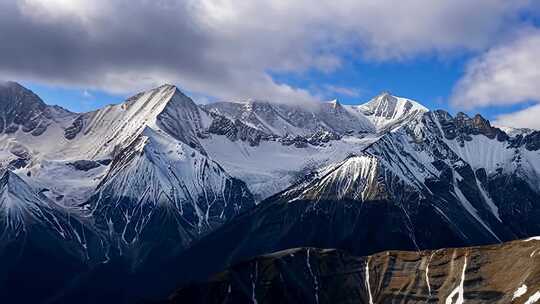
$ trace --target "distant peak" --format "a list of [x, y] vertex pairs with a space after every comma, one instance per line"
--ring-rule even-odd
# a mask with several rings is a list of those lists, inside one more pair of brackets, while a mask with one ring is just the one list
[[394, 97], [391, 93], [390, 91], [382, 91], [378, 96], [377, 94], [377, 98], [385, 98]]
[[343, 106], [342, 105], [337, 98], [333, 100], [323, 103], [321, 103], [322, 109], [327, 108], [331, 109], [334, 111], [339, 112], [343, 110]]
[[367, 102], [357, 107], [361, 112], [369, 118], [379, 131], [398, 127], [422, 115], [429, 110], [418, 102], [405, 98], [399, 97], [392, 95], [388, 92], [383, 92]]
[[163, 93], [167, 92], [168, 93], [172, 93], [171, 96], [176, 95], [186, 96], [180, 89], [177, 85], [172, 84], [168, 83], [165, 83], [161, 85], [145, 91], [141, 92], [137, 94], [132, 97], [137, 97], [144, 94], [149, 93], [157, 93], [161, 92]]
[[330, 103], [333, 107], [334, 108], [338, 108], [342, 106], [338, 99], [335, 99], [329, 102], [329, 105]]
[[179, 90], [177, 86], [173, 84], [169, 83], [165, 83], [156, 88], [157, 89], [174, 89]]
[[33, 92], [27, 88], [17, 82], [11, 81], [0, 81], [0, 90], [8, 90], [14, 92], [27, 92], [33, 94]]
[[469, 117], [466, 113], [462, 112], [458, 112], [456, 115], [456, 118], [461, 119], [469, 119]]
[[406, 98], [400, 97], [393, 95], [388, 91], [384, 91], [368, 102], [361, 106], [370, 107], [377, 107], [381, 106], [388, 107], [388, 106], [393, 107], [404, 107], [402, 106], [425, 112], [430, 110], [424, 106], [420, 103], [416, 101]]
[[18, 83], [11, 81], [0, 82], [0, 111], [8, 109], [11, 111], [15, 111], [21, 115], [26, 116], [24, 118], [11, 114], [11, 118], [17, 121], [18, 124], [22, 124], [33, 117], [44, 111], [47, 106], [35, 93]]
[[[137, 94], [127, 99], [126, 102], [129, 105], [134, 102], [138, 101], [144, 103], [148, 106], [153, 107], [157, 103], [162, 103], [166, 104], [173, 103], [178, 104], [179, 102], [183, 103], [187, 103], [195, 105], [191, 98], [190, 98], [180, 90], [178, 86], [168, 83], [166, 83], [154, 88]], [[152, 98], [140, 100], [140, 96], [148, 95], [157, 98]]]
[[17, 88], [24, 88], [23, 86], [16, 82], [12, 81], [0, 81], [0, 86], [6, 87]]

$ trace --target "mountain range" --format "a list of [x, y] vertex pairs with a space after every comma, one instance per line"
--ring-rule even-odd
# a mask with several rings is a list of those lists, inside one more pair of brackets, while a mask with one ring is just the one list
[[[427, 250], [496, 244], [540, 235], [540, 132], [535, 130], [496, 127], [479, 115], [470, 117], [461, 112], [454, 116], [443, 110], [431, 111], [415, 101], [384, 93], [359, 106], [343, 105], [336, 101], [306, 105], [253, 100], [222, 102], [199, 105], [172, 85], [166, 85], [134, 95], [122, 103], [86, 113], [74, 113], [60, 107], [47, 105], [35, 93], [12, 81], [0, 86], [0, 300], [37, 303], [132, 303], [164, 299], [180, 286], [175, 299], [203, 290], [214, 298], [207, 303], [221, 303], [228, 298], [223, 289], [231, 273], [243, 272], [261, 256], [271, 254], [268, 265], [281, 265], [284, 256], [316, 257], [319, 268], [340, 261], [341, 269], [353, 271], [366, 263], [362, 256], [373, 256], [378, 265], [391, 269], [377, 272], [377, 292], [348, 291], [342, 300], [332, 300], [342, 283], [328, 281], [334, 289], [320, 295], [321, 303], [356, 302], [377, 303], [397, 301], [453, 303], [451, 283], [459, 277], [453, 263], [475, 249], [436, 251], [436, 261], [451, 261], [452, 269], [441, 271], [444, 288], [434, 288], [436, 295], [426, 300], [424, 285], [419, 286], [417, 274], [406, 272], [406, 293], [383, 289], [395, 279], [393, 267], [422, 268], [415, 264], [399, 266], [411, 259], [424, 265]], [[498, 301], [506, 302], [509, 296], [500, 294], [522, 283], [519, 276], [503, 289], [494, 285], [501, 274], [486, 269], [488, 289], [496, 290]], [[462, 283], [455, 304], [464, 299], [495, 299]], [[319, 301], [319, 293], [303, 287], [290, 299], [307, 302]], [[272, 289], [268, 303], [291, 296], [287, 282]], [[219, 288], [202, 285], [211, 276], [232, 267], [228, 274], [220, 276]], [[392, 252], [396, 250], [417, 252], [393, 254], [392, 266], [379, 252]], [[518, 242], [496, 248], [511, 255]], [[267, 286], [253, 279], [257, 296]], [[487, 263], [497, 255], [474, 253]], [[301, 261], [291, 257], [291, 269]], [[230, 303], [251, 302], [241, 297]], [[512, 300], [520, 301], [529, 299], [524, 296]]]

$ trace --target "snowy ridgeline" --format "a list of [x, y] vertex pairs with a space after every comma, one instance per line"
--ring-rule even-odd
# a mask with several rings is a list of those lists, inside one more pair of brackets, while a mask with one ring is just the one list
[[[230, 217], [260, 201], [294, 185], [287, 193], [297, 193], [291, 201], [303, 199], [320, 200], [324, 198], [364, 200], [384, 197], [395, 197], [398, 183], [425, 196], [429, 181], [440, 179], [447, 168], [454, 173], [448, 182], [456, 186], [466, 178], [464, 168], [470, 168], [477, 176], [472, 177], [490, 213], [500, 221], [498, 208], [485, 184], [485, 180], [498, 174], [518, 174], [537, 191], [540, 187], [540, 158], [537, 132], [526, 130], [495, 129], [480, 117], [470, 118], [460, 114], [454, 118], [442, 111], [430, 112], [417, 102], [385, 93], [360, 106], [341, 105], [338, 101], [304, 106], [259, 101], [223, 102], [199, 106], [174, 86], [166, 85], [136, 95], [117, 105], [111, 105], [93, 112], [78, 114], [44, 104], [36, 95], [13, 83], [11, 89], [0, 96], [17, 105], [31, 109], [37, 118], [30, 125], [14, 120], [0, 133], [0, 164], [21, 179], [30, 190], [65, 213], [104, 217], [105, 222], [114, 222], [108, 227], [126, 244], [134, 241], [158, 210], [165, 208], [187, 221], [186, 235], [203, 234], [222, 224]], [[453, 194], [477, 221], [490, 231], [490, 225], [467, 195], [457, 186]], [[0, 208], [24, 203], [5, 197]], [[24, 219], [10, 214], [10, 227], [23, 227], [12, 222], [14, 218]]]

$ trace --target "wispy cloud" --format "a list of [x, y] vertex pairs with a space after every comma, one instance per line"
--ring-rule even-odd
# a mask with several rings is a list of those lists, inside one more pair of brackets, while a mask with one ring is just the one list
[[339, 95], [349, 97], [357, 97], [361, 96], [362, 92], [362, 90], [361, 89], [346, 87], [333, 85], [331, 84], [327, 84], [323, 86], [323, 91], [325, 91], [327, 96], [335, 95]]
[[508, 105], [526, 102], [531, 100], [540, 102], [540, 61], [538, 57], [540, 53], [540, 31], [535, 29], [527, 29], [517, 34], [516, 38], [491, 49], [469, 63], [464, 76], [455, 87], [452, 101], [455, 106], [466, 108], [471, 108], [498, 105]]
[[538, 129], [540, 130], [540, 103], [539, 105], [535, 105], [523, 110], [511, 113], [500, 115], [497, 117], [494, 123], [495, 125], [525, 128]]

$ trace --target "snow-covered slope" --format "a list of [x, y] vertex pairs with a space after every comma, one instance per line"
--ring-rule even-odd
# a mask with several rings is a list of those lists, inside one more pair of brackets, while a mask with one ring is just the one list
[[341, 161], [349, 155], [359, 151], [377, 139], [376, 126], [362, 113], [352, 106], [345, 106], [336, 101], [306, 106], [268, 103], [261, 101], [235, 102], [220, 102], [203, 106], [213, 117], [213, 121], [209, 129], [210, 136], [201, 141], [208, 153], [228, 171], [235, 176], [245, 181], [258, 200], [263, 199], [286, 188], [317, 168]]
[[302, 191], [298, 192], [298, 188], [294, 188], [284, 193], [284, 195], [294, 197], [290, 202], [297, 200], [311, 200], [315, 201], [326, 200], [342, 200], [346, 199], [364, 201], [364, 200], [383, 199], [387, 196], [384, 186], [380, 183], [379, 174], [381, 169], [378, 159], [370, 155], [352, 155], [345, 160], [339, 163], [330, 165], [315, 173], [313, 182], [309, 180], [299, 187]]
[[106, 251], [103, 235], [92, 226], [92, 221], [83, 216], [75, 210], [61, 206], [48, 199], [44, 194], [14, 173], [8, 170], [3, 170], [0, 180], [0, 250], [4, 249], [8, 252], [14, 249], [7, 246], [22, 247], [18, 250], [22, 252], [26, 243], [38, 242], [37, 246], [46, 246], [47, 242], [59, 244], [66, 249], [68, 253], [86, 261], [102, 261]]
[[[14, 82], [0, 88], [1, 105], [0, 113], [3, 118], [16, 117], [6, 126], [10, 129], [0, 135], [0, 164], [12, 177], [4, 193], [5, 230], [15, 234], [34, 221], [27, 215], [36, 213], [45, 226], [51, 225], [51, 229], [61, 231], [56, 220], [51, 219], [52, 212], [68, 212], [87, 219], [92, 226], [109, 236], [103, 247], [107, 248], [107, 242], [119, 250], [141, 246], [152, 247], [137, 241], [145, 242], [143, 234], [152, 240], [155, 229], [161, 228], [165, 241], [174, 244], [186, 244], [224, 223], [232, 216], [253, 205], [252, 195], [242, 181], [231, 176], [217, 163], [210, 158], [200, 142], [211, 122], [210, 115], [172, 85], [165, 85], [136, 95], [117, 105], [112, 105], [90, 113], [75, 114], [44, 104], [36, 95]], [[30, 111], [35, 122], [30, 126], [17, 117]], [[22, 186], [32, 184], [33, 192]]]
[[[224, 223], [233, 216], [251, 207], [254, 203], [252, 196], [243, 182], [230, 176], [223, 168], [196, 149], [166, 133], [152, 128], [145, 128], [139, 137], [115, 156], [106, 177], [101, 182], [92, 198], [84, 205], [98, 221], [104, 224], [110, 235], [114, 235], [118, 243], [124, 246], [130, 246], [138, 242], [155, 242], [162, 237], [176, 245], [183, 244], [187, 246], [190, 242]], [[165, 235], [157, 236], [152, 233], [158, 229]]]
[[350, 111], [347, 107], [343, 106], [337, 101], [326, 103], [307, 105], [298, 105], [278, 104], [261, 101], [233, 102], [221, 102], [205, 105], [204, 108], [210, 112], [227, 117], [229, 119], [234, 121], [238, 120], [247, 126], [255, 129], [269, 136], [278, 137], [289, 137], [293, 138], [297, 136], [309, 137], [315, 134], [319, 131], [325, 131], [334, 133], [340, 135], [355, 133], [369, 133], [375, 130], [370, 121], [364, 117]]
[[59, 152], [64, 157], [73, 157], [85, 159], [100, 159], [110, 157], [114, 154], [115, 150], [130, 143], [142, 133], [144, 129], [148, 127], [161, 130], [181, 141], [194, 147], [200, 148], [197, 138], [197, 132], [202, 129], [204, 124], [208, 123], [208, 116], [194, 104], [192, 100], [179, 91], [174, 85], [164, 85], [155, 89], [138, 94], [130, 98], [123, 103], [116, 105], [111, 105], [94, 112], [83, 114], [73, 121], [72, 125], [66, 129], [65, 136], [68, 141]]
[[361, 137], [345, 136], [339, 140], [335, 140], [323, 145], [308, 145], [302, 148], [298, 148], [293, 145], [284, 145], [277, 141], [262, 141], [257, 147], [241, 141], [231, 141], [227, 137], [214, 135], [201, 141], [207, 153], [232, 175], [246, 182], [249, 188], [259, 201], [283, 190], [302, 179], [316, 169], [325, 166], [340, 162], [351, 154], [361, 150], [376, 140], [377, 136], [369, 134]]
[[372, 122], [378, 132], [390, 131], [394, 128], [401, 126], [405, 122], [419, 117], [430, 110], [428, 109], [417, 102], [409, 99], [393, 96], [386, 92], [385, 92], [366, 103], [358, 106], [352, 106], [350, 109], [364, 115]]

